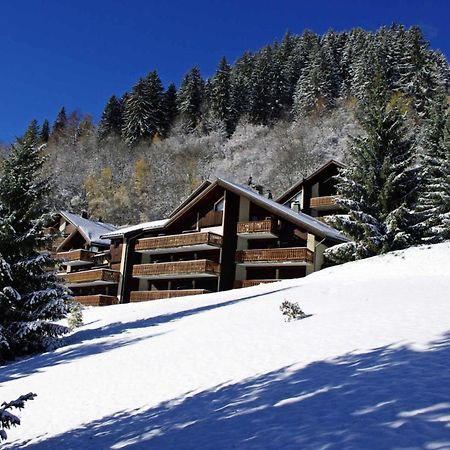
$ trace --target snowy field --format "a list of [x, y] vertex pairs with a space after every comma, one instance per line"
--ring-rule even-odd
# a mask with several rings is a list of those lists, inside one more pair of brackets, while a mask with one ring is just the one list
[[[32, 390], [39, 395], [21, 412], [22, 426], [9, 432], [8, 449], [197, 449], [450, 449], [450, 243], [430, 247], [421, 247], [325, 270], [302, 279], [209, 295], [89, 309], [85, 311], [85, 326], [74, 332], [58, 350], [14, 363], [0, 369], [0, 400], [10, 400]], [[284, 299], [297, 302], [310, 317], [296, 322], [285, 323], [278, 308]]]

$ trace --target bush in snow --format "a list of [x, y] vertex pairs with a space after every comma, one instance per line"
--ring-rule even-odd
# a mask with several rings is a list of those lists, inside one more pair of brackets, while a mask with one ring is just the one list
[[69, 307], [68, 325], [72, 330], [83, 325], [83, 306], [79, 303], [75, 302]]
[[283, 316], [285, 316], [285, 321], [289, 322], [293, 320], [298, 320], [307, 317], [300, 307], [297, 302], [294, 303], [287, 300], [285, 300], [280, 306], [280, 312], [281, 310]]
[[17, 399], [8, 403], [4, 402], [0, 408], [0, 440], [7, 440], [7, 434], [5, 430], [9, 429], [16, 426], [20, 425], [20, 419], [15, 415], [10, 412], [11, 409], [23, 409], [25, 402], [29, 400], [33, 400], [37, 395], [29, 392], [28, 394], [21, 396]]

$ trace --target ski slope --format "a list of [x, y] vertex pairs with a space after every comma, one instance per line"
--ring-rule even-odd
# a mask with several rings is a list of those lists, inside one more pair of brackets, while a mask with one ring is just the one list
[[[22, 426], [9, 432], [8, 449], [232, 449], [450, 449], [450, 243], [419, 247], [324, 270], [304, 278], [220, 293], [141, 303], [87, 309], [84, 313], [85, 325], [74, 332], [59, 349], [0, 368], [0, 400], [10, 400], [30, 391], [39, 394], [21, 413]], [[284, 299], [297, 302], [310, 317], [296, 322], [285, 323], [278, 307]]]

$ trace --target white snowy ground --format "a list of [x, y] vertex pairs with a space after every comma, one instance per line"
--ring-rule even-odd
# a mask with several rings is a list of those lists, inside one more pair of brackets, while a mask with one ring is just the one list
[[[66, 339], [66, 345], [53, 352], [20, 361], [0, 369], [0, 398], [7, 401], [32, 390], [39, 395], [21, 414], [23, 425], [9, 433], [7, 448], [48, 449], [231, 449], [450, 449], [450, 243], [428, 247], [421, 247], [325, 270], [305, 278], [210, 295], [90, 309], [85, 311], [85, 326]], [[284, 299], [297, 301], [310, 318], [285, 324], [278, 307]]]

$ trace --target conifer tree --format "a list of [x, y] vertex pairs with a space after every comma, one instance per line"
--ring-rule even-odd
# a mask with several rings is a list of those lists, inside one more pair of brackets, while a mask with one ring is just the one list
[[52, 133], [53, 135], [57, 135], [65, 130], [65, 129], [67, 125], [68, 121], [66, 113], [64, 106], [63, 106], [58, 113], [57, 117], [53, 125], [53, 129]]
[[440, 242], [450, 238], [450, 117], [448, 99], [442, 91], [432, 101], [428, 116], [425, 122], [421, 142], [421, 146], [423, 150], [421, 181], [416, 209], [419, 216], [419, 222], [416, 227], [422, 238], [422, 242], [429, 243]]
[[145, 79], [141, 79], [134, 87], [125, 104], [123, 129], [122, 127], [122, 133], [126, 141], [130, 146], [143, 139], [152, 139], [156, 133], [163, 134], [164, 128], [163, 93], [163, 87], [156, 71], [152, 71]]
[[210, 99], [209, 104], [209, 111], [212, 120], [225, 130], [227, 135], [230, 136], [234, 130], [235, 124], [235, 115], [232, 109], [231, 98], [231, 69], [225, 58], [222, 58], [215, 74], [210, 81], [208, 91], [208, 95]]
[[45, 119], [42, 125], [42, 127], [39, 136], [41, 142], [44, 143], [48, 142], [49, 137], [50, 133], [50, 128], [49, 121], [46, 119]]
[[177, 96], [177, 104], [182, 123], [182, 126], [185, 132], [192, 132], [197, 128], [201, 121], [202, 115], [202, 106], [204, 95], [204, 81], [202, 78], [198, 67], [194, 67], [190, 72], [186, 74], [183, 80]]
[[366, 135], [353, 139], [348, 152], [348, 166], [342, 170], [338, 180], [338, 204], [342, 206], [345, 213], [330, 217], [330, 223], [349, 237], [354, 243], [338, 247], [335, 254], [332, 249], [328, 254], [335, 260], [341, 259], [363, 258], [410, 246], [417, 242], [413, 229], [415, 217], [410, 212], [414, 203], [418, 178], [417, 169], [412, 167], [414, 156], [414, 142], [408, 135], [403, 116], [389, 105], [389, 92], [379, 70], [369, 91], [368, 101], [359, 120]]
[[163, 98], [164, 120], [164, 133], [166, 136], [175, 121], [178, 113], [177, 104], [177, 91], [176, 87], [174, 83], [170, 83], [167, 89], [164, 93]]
[[108, 100], [108, 101], [102, 114], [101, 119], [99, 123], [98, 130], [98, 135], [100, 140], [104, 140], [107, 136], [112, 135], [120, 136], [122, 131], [123, 123], [123, 105], [121, 101], [114, 95]]
[[5, 360], [15, 356], [45, 349], [52, 340], [68, 330], [55, 322], [65, 316], [70, 297], [66, 288], [59, 284], [53, 272], [48, 270], [55, 264], [48, 255], [39, 253], [37, 249], [42, 247], [46, 240], [42, 231], [46, 220], [47, 199], [50, 189], [50, 180], [42, 175], [44, 159], [37, 145], [36, 131], [32, 123], [24, 136], [14, 145], [3, 167], [3, 173], [0, 179], [0, 341], [0, 360]]

